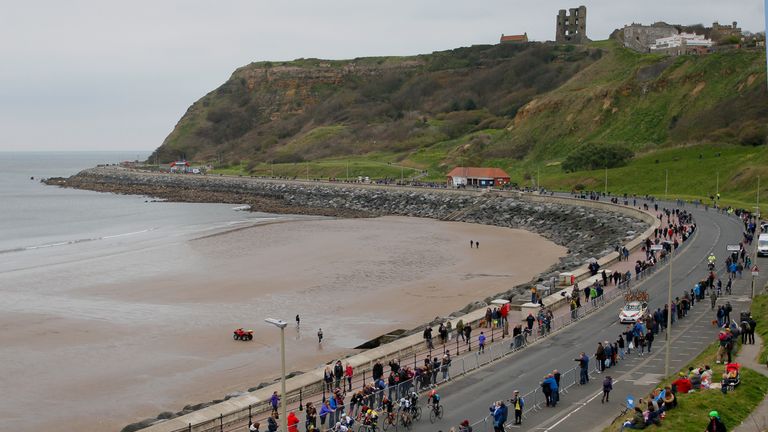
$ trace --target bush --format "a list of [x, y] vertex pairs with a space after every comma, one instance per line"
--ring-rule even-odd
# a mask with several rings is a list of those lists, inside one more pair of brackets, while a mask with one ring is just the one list
[[561, 165], [564, 172], [572, 172], [582, 170], [590, 170], [625, 166], [634, 154], [629, 148], [619, 145], [598, 144], [590, 143], [582, 146], [568, 155]]
[[768, 135], [768, 128], [763, 124], [753, 121], [745, 124], [740, 130], [738, 139], [740, 144], [751, 146], [760, 146], [766, 144], [766, 135]]

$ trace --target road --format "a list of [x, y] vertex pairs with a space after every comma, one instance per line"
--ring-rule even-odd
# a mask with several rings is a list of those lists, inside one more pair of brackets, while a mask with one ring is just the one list
[[[618, 299], [614, 304], [600, 309], [589, 317], [557, 333], [545, 341], [440, 387], [441, 401], [445, 408], [444, 418], [431, 425], [426, 418], [414, 426], [415, 431], [447, 431], [465, 419], [473, 423], [487, 416], [492, 402], [510, 398], [517, 388], [522, 394], [537, 388], [544, 375], [554, 369], [564, 372], [576, 366], [574, 359], [582, 350], [592, 357], [599, 341], [615, 341], [625, 326], [618, 323], [617, 316], [621, 303]], [[659, 334], [653, 345], [653, 352], [642, 357], [634, 354], [607, 371], [616, 381], [611, 402], [605, 405], [600, 404], [601, 376], [595, 374], [587, 386], [574, 385], [555, 408], [545, 408], [529, 413], [521, 426], [512, 425], [513, 415], [510, 410], [508, 430], [569, 431], [600, 431], [620, 413], [620, 406], [628, 393], [642, 398], [664, 374], [664, 334]], [[743, 225], [736, 218], [690, 206], [686, 209], [693, 213], [699, 231], [681, 253], [675, 256], [673, 263], [673, 297], [682, 295], [683, 289], [688, 290], [707, 273], [705, 257], [713, 251], [720, 261], [726, 256], [726, 245], [740, 242]], [[670, 371], [679, 370], [716, 338], [717, 329], [710, 323], [714, 315], [708, 299], [695, 305], [689, 316], [674, 325], [672, 329], [672, 348], [670, 356]], [[669, 275], [668, 269], [663, 269], [644, 281], [642, 286], [650, 293], [650, 307], [654, 310], [666, 304]], [[747, 307], [749, 300], [749, 272], [742, 281], [737, 283], [732, 296], [722, 298], [719, 302], [731, 301], [734, 310], [732, 317]], [[475, 425], [475, 431], [493, 430], [490, 422]], [[757, 264], [765, 267], [766, 259], [760, 258]], [[563, 380], [574, 380], [570, 375]]]

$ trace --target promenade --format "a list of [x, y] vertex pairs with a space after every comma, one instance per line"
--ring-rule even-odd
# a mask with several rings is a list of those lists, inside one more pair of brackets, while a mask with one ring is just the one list
[[[401, 366], [415, 369], [422, 364], [425, 358], [441, 357], [447, 352], [454, 356], [449, 372], [453, 377], [489, 364], [521, 348], [524, 344], [520, 343], [512, 347], [509, 338], [502, 340], [502, 328], [484, 328], [475, 328], [469, 343], [459, 340], [454, 333], [451, 341], [443, 346], [435, 342], [435, 350], [426, 350], [426, 344], [417, 346], [414, 350], [411, 345], [414, 342], [398, 341], [393, 344], [408, 343], [393, 357], [398, 359]], [[204, 422], [191, 422], [192, 430], [235, 430], [247, 424], [246, 420], [255, 421], [265, 424], [265, 416], [269, 413], [257, 406], [249, 407], [248, 417], [232, 420], [226, 415]], [[319, 390], [308, 385], [312, 377], [308, 377], [304, 391], [297, 396], [293, 394], [287, 401], [289, 410], [300, 414], [299, 407], [311, 400], [317, 408], [328, 395], [324, 392], [320, 395]], [[581, 316], [592, 312], [605, 303], [607, 299], [614, 299], [619, 293], [614, 285], [608, 285], [604, 297], [594, 302], [585, 302], [579, 312]], [[632, 271], [634, 280], [634, 260], [645, 260], [645, 254], [638, 249], [626, 261], [610, 263], [609, 269], [614, 267], [623, 274], [628, 270]], [[371, 384], [370, 363], [360, 374], [359, 364], [355, 364], [357, 370], [351, 387], [356, 391]], [[553, 325], [553, 332], [573, 323], [566, 303], [554, 311], [558, 318]], [[477, 354], [477, 337], [482, 330], [488, 338], [488, 346], [484, 354]], [[485, 310], [481, 309], [464, 318], [466, 322], [477, 326], [477, 322], [483, 318]], [[542, 336], [551, 337], [538, 332], [528, 338], [532, 344]], [[161, 424], [151, 430], [174, 430]], [[372, 360], [376, 358], [376, 349], [366, 353]], [[513, 314], [511, 326], [519, 322]], [[225, 403], [220, 409], [224, 415], [227, 408]], [[451, 326], [455, 328], [458, 320], [454, 319]], [[400, 387], [410, 386], [410, 383], [401, 383]], [[649, 219], [654, 219], [656, 215], [650, 215]], [[641, 242], [645, 237], [637, 239]]]

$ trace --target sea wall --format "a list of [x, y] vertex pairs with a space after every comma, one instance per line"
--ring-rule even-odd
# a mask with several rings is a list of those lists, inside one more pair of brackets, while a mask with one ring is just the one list
[[[585, 262], [593, 256], [605, 267], [616, 261], [615, 245], [623, 245], [633, 250], [658, 226], [658, 220], [648, 213], [629, 207], [612, 205], [606, 202], [583, 200], [557, 196], [522, 194], [514, 192], [487, 192], [474, 190], [432, 189], [387, 186], [260, 179], [240, 177], [177, 175], [133, 171], [112, 167], [101, 167], [87, 170], [67, 179], [48, 179], [48, 184], [107, 192], [147, 195], [174, 201], [248, 203], [256, 210], [264, 212], [369, 217], [384, 215], [400, 215], [485, 224], [530, 230], [568, 248], [568, 255], [560, 260], [542, 279], [563, 270], [572, 271], [579, 281], [589, 276]], [[250, 406], [257, 407], [256, 416], [279, 385], [275, 383], [250, 389], [247, 393], [226, 400], [186, 407], [178, 413], [163, 413], [156, 419], [149, 419], [127, 427], [131, 430], [152, 425], [146, 431], [163, 432], [186, 430], [191, 423], [193, 432], [217, 429], [213, 423], [225, 425], [232, 424], [248, 416]], [[358, 373], [369, 373], [375, 361], [414, 355], [423, 344], [420, 333], [410, 335], [345, 359]], [[296, 404], [302, 391], [305, 396], [319, 391], [324, 368], [318, 368], [287, 379], [288, 402]], [[450, 315], [453, 327], [460, 320], [475, 325], [483, 319], [488, 298], [474, 303]], [[549, 307], [557, 307], [561, 300], [554, 295], [547, 299]], [[523, 287], [517, 287], [499, 295], [510, 298]]]

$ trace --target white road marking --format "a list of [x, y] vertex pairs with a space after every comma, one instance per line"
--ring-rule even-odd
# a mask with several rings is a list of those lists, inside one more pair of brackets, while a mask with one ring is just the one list
[[[549, 432], [551, 431], [560, 424], [569, 418], [569, 417], [577, 412], [599, 396], [603, 395], [601, 390], [585, 402], [583, 402], [576, 408], [566, 415], [561, 419], [551, 426], [544, 430], [544, 432]], [[612, 383], [617, 384], [620, 380], [616, 380]]]

